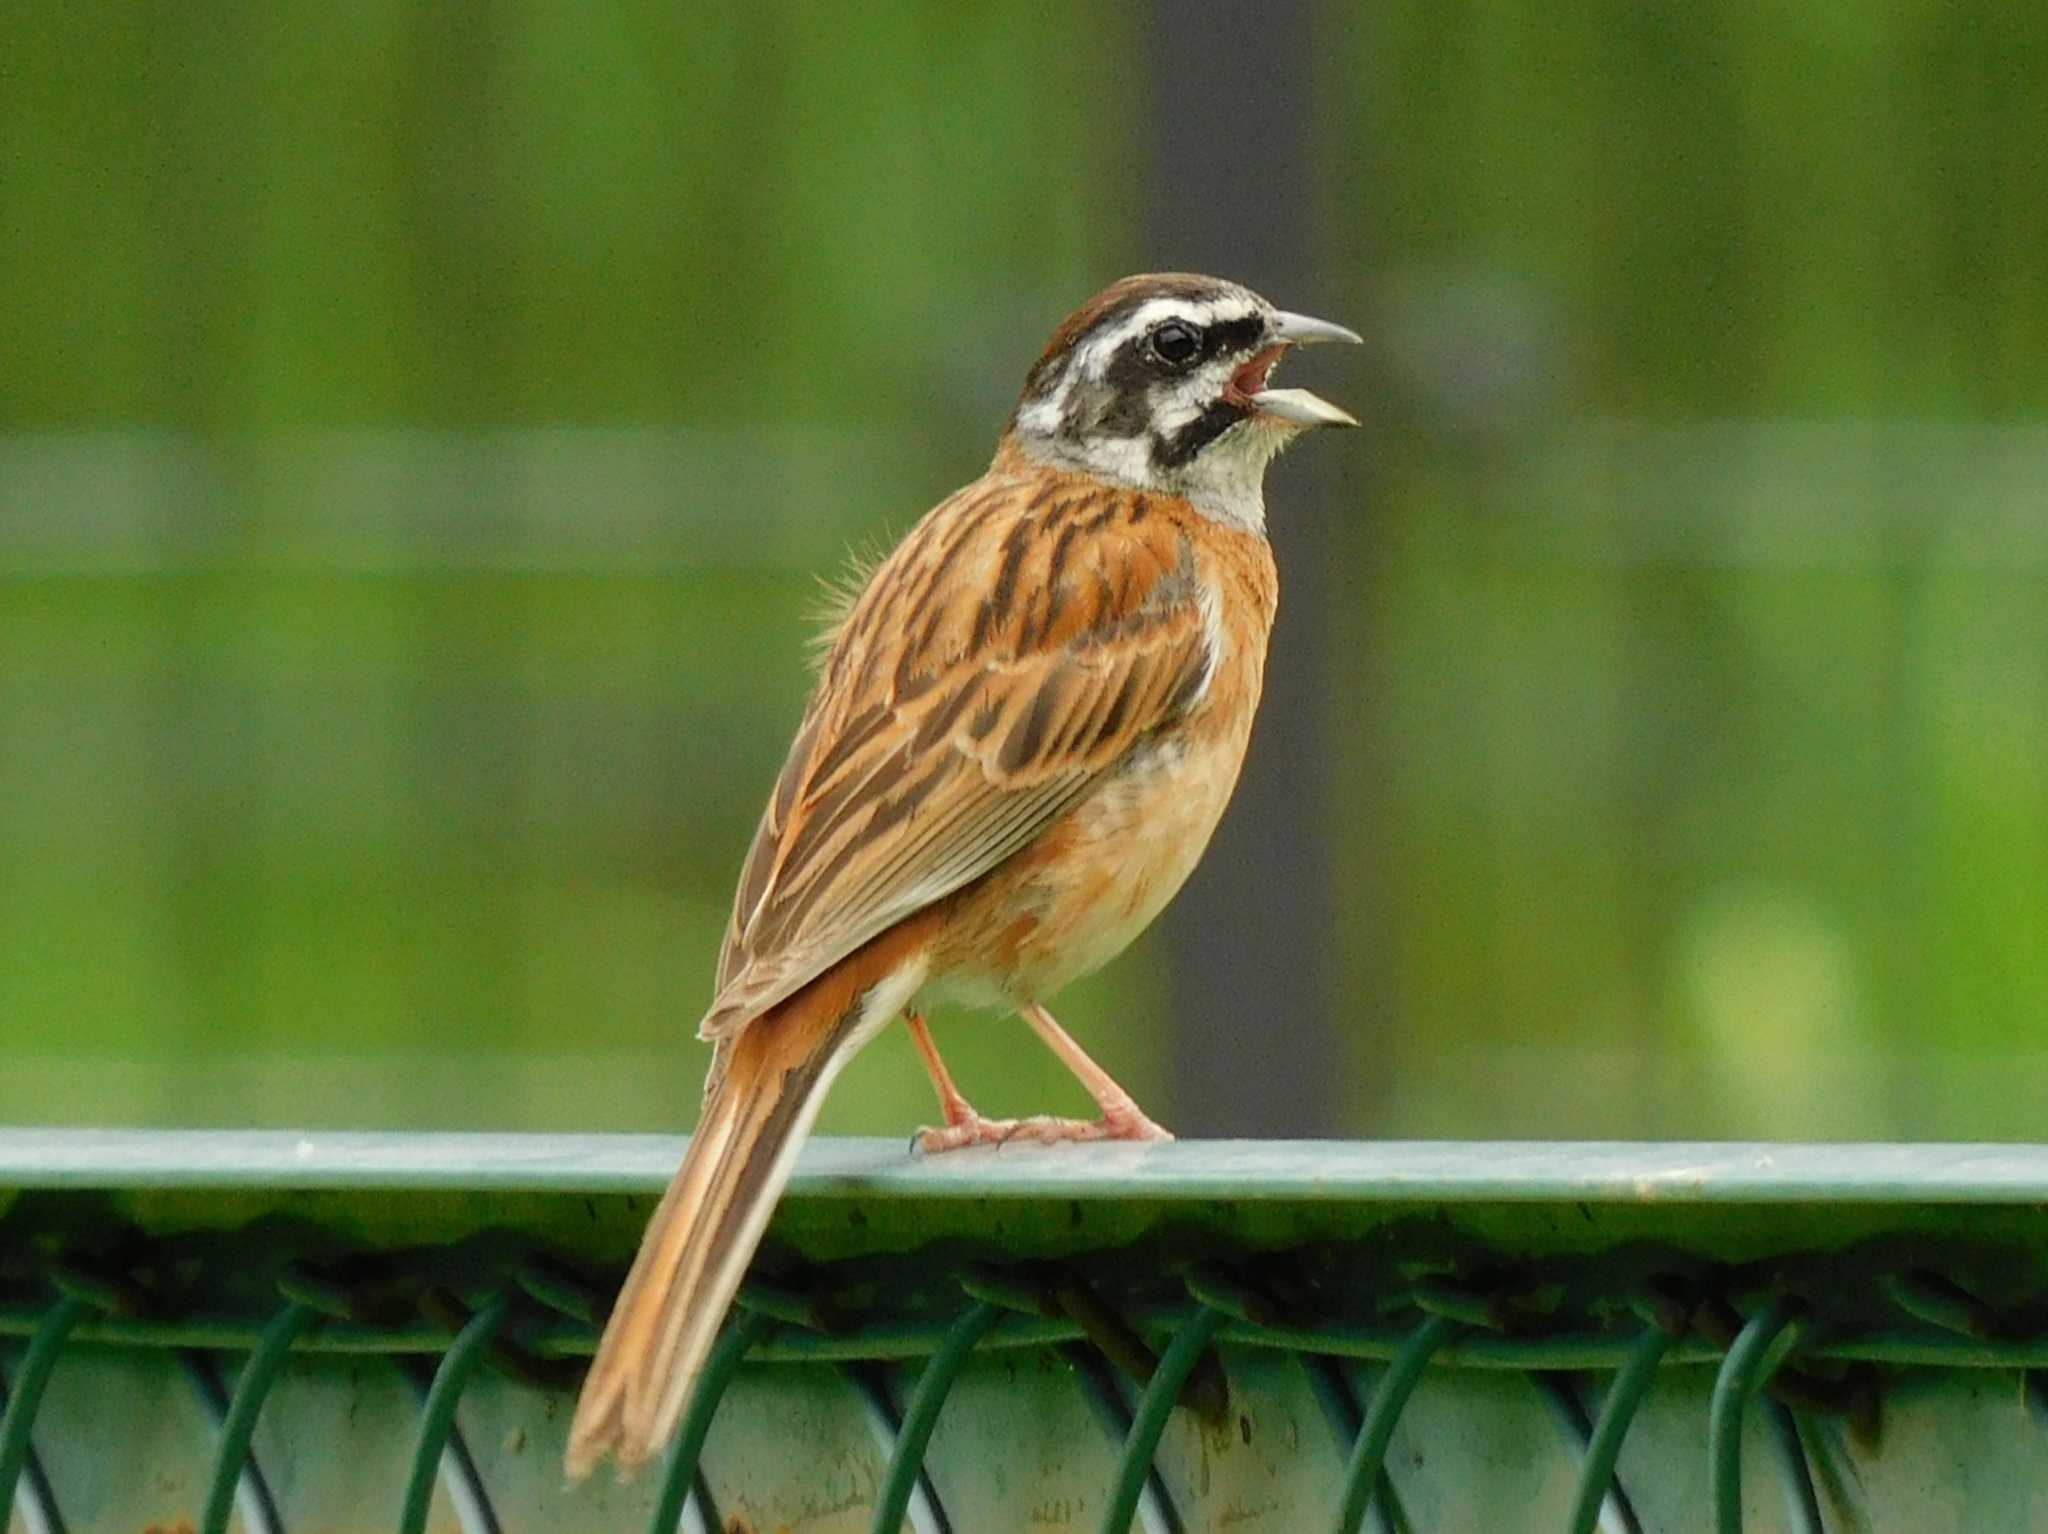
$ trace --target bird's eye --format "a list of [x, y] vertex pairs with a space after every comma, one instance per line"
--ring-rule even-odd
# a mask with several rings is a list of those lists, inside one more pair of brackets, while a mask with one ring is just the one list
[[1150, 348], [1158, 359], [1170, 366], [1178, 367], [1192, 360], [1200, 349], [1200, 339], [1193, 327], [1183, 321], [1169, 320], [1154, 328], [1149, 335]]

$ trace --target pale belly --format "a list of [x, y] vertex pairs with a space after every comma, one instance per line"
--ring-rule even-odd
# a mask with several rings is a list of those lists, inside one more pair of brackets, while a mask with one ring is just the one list
[[933, 992], [941, 998], [976, 1005], [1006, 1005], [1043, 1000], [1116, 957], [1155, 920], [1197, 865], [1234, 789], [1243, 753], [1243, 738], [1181, 741], [1151, 753], [1099, 787], [1014, 868], [1003, 870], [977, 893], [960, 935], [968, 938], [934, 977]]

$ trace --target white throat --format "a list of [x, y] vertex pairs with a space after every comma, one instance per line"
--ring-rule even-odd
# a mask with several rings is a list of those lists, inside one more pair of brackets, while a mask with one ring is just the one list
[[1254, 416], [1229, 429], [1183, 467], [1162, 470], [1154, 464], [1150, 436], [1069, 438], [1053, 432], [1036, 431], [1020, 416], [1015, 435], [1020, 446], [1035, 460], [1058, 468], [1080, 472], [1127, 489], [1183, 497], [1199, 512], [1226, 526], [1264, 536], [1266, 521], [1263, 487], [1266, 468], [1300, 434], [1282, 423]]

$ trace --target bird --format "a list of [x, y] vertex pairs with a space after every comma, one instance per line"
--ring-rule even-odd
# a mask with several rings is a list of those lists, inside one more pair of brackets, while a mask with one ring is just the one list
[[[1272, 386], [1272, 370], [1295, 345], [1362, 339], [1341, 325], [1278, 309], [1247, 287], [1211, 276], [1167, 272], [1124, 277], [1061, 322], [1031, 369], [986, 473], [936, 505], [866, 576], [824, 636], [815, 686], [744, 860], [701, 1037], [714, 1045], [698, 1124], [615, 1303], [571, 1421], [564, 1467], [578, 1481], [608, 1457], [628, 1475], [666, 1446], [832, 1081], [858, 1050], [901, 1014], [936, 1091], [943, 1120], [917, 1137], [927, 1153], [1009, 1142], [1171, 1139], [1056, 1021], [1045, 1000], [1116, 956], [1160, 913], [1196, 865], [1235, 787], [1257, 710], [1277, 596], [1277, 572], [1265, 532], [1264, 473], [1275, 456], [1311, 428], [1357, 426], [1353, 415], [1306, 390]], [[1016, 1012], [1089, 1091], [1100, 1117], [990, 1119], [971, 1106], [941, 1060], [923, 1013], [934, 1000]]]

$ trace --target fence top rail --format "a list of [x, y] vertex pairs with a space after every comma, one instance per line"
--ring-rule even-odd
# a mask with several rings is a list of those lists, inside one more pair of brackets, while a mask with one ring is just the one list
[[[806, 1146], [789, 1190], [794, 1198], [1035, 1199], [1082, 1198], [1402, 1203], [1571, 1201], [1610, 1205], [1846, 1203], [2048, 1204], [2048, 1145], [1674, 1142], [1184, 1141], [1161, 1145], [1017, 1146], [928, 1157], [910, 1154], [903, 1139], [825, 1139]], [[645, 1193], [659, 1191], [677, 1164], [683, 1141], [675, 1136], [57, 1129], [0, 1129], [0, 1188], [151, 1189], [459, 1190], [548, 1193]]]

